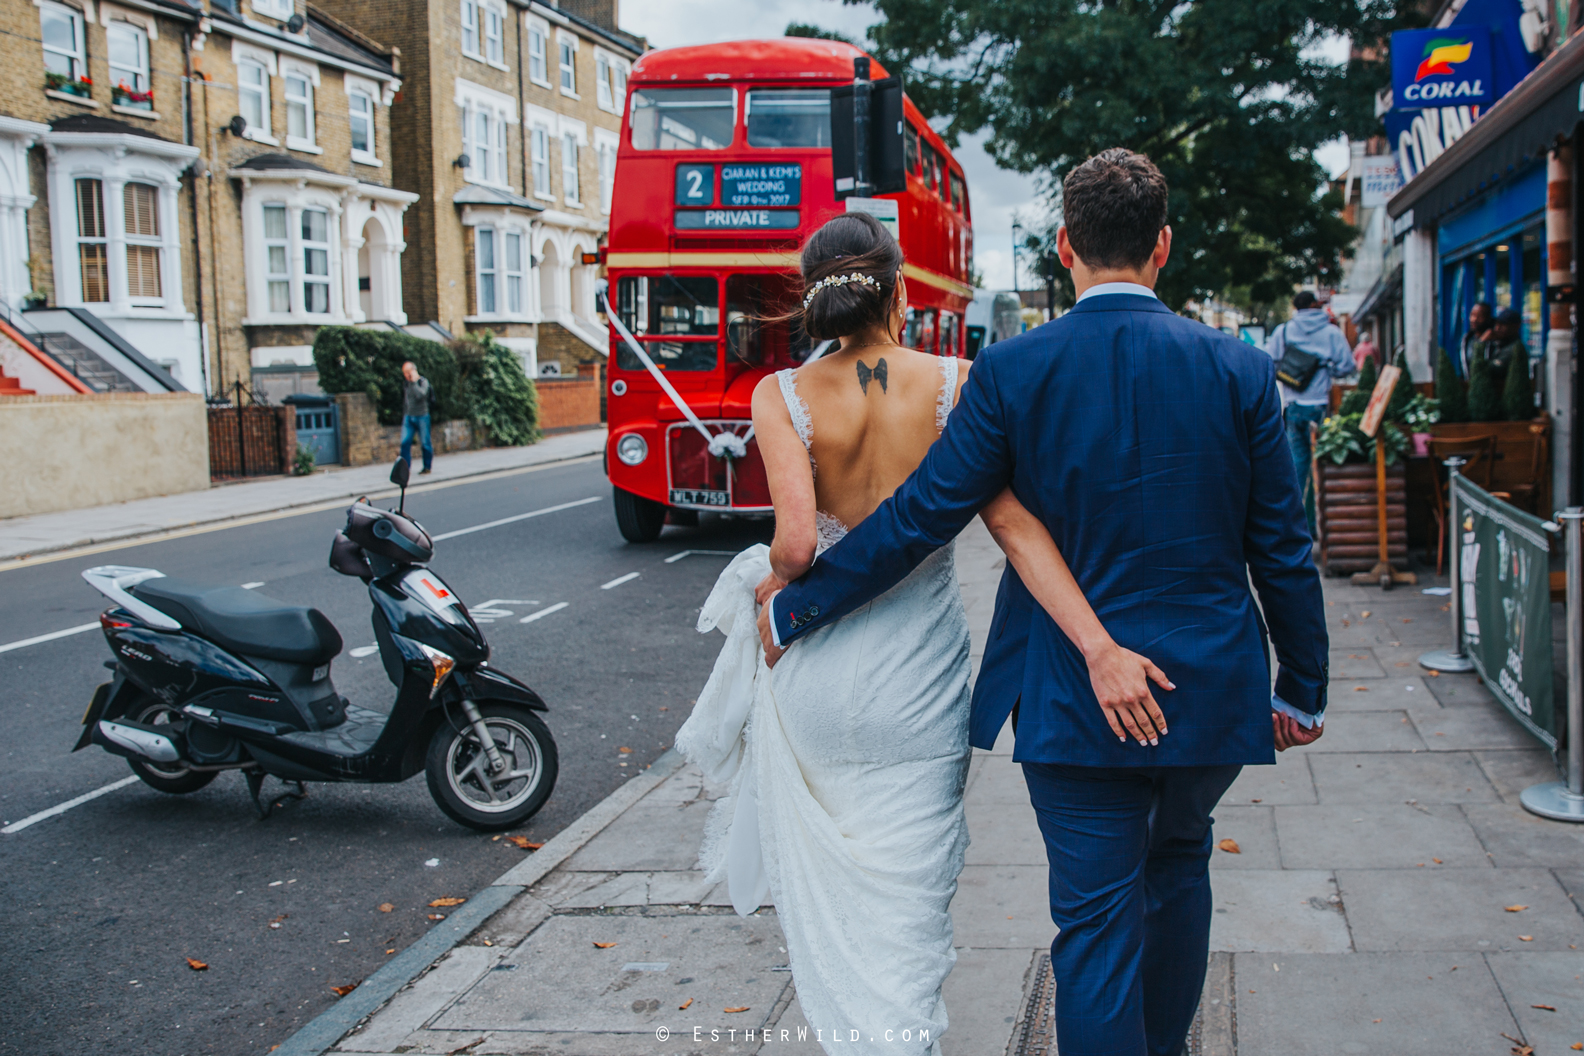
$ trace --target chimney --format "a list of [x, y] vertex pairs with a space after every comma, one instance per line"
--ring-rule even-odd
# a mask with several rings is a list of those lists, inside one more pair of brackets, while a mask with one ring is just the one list
[[556, 5], [559, 9], [607, 30], [615, 31], [619, 29], [619, 0], [560, 0]]

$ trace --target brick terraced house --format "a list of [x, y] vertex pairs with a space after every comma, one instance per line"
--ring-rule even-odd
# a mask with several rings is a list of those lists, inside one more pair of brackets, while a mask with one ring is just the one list
[[582, 262], [598, 250], [606, 233], [628, 70], [647, 44], [618, 28], [617, 0], [563, 0], [559, 5], [531, 0], [319, 0], [335, 18], [399, 47], [405, 84], [390, 115], [393, 143], [389, 156], [395, 186], [420, 196], [407, 215], [407, 251], [401, 256], [406, 313], [417, 322], [435, 321], [451, 332], [490, 330], [521, 355], [529, 372], [574, 374], [579, 364], [604, 362], [608, 334], [595, 301], [599, 266]]
[[399, 52], [300, 0], [0, 0], [9, 32], [0, 37], [0, 314], [96, 391], [180, 389], [216, 393], [238, 380], [265, 387], [275, 395], [315, 387], [309, 351], [317, 327], [328, 324], [403, 326], [404, 213], [418, 195], [394, 187], [390, 114], [401, 85]]

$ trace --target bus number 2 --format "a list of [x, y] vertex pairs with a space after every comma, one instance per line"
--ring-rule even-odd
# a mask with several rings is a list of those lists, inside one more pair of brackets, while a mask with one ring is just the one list
[[714, 190], [715, 174], [713, 165], [678, 165], [676, 172], [675, 205], [706, 206], [714, 204], [715, 196]]

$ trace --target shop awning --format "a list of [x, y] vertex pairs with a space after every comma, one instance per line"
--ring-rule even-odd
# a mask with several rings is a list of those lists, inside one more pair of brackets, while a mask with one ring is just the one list
[[1576, 33], [1479, 119], [1471, 128], [1388, 201], [1388, 214], [1395, 219], [1413, 210], [1413, 226], [1423, 227], [1533, 161], [1544, 156], [1559, 137], [1570, 137], [1584, 116], [1584, 33]]
[[1370, 317], [1375, 311], [1391, 294], [1400, 289], [1402, 283], [1403, 267], [1400, 261], [1395, 267], [1378, 279], [1364, 296], [1360, 304], [1352, 313], [1352, 318], [1358, 322]]

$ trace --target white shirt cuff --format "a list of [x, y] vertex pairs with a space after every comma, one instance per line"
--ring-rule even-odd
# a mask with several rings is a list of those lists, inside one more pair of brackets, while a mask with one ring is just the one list
[[1273, 695], [1272, 700], [1272, 710], [1291, 717], [1306, 729], [1312, 729], [1318, 726], [1323, 726], [1325, 709], [1313, 715], [1300, 711], [1277, 696]]
[[773, 606], [775, 597], [774, 595], [767, 601], [767, 605], [771, 606], [770, 617], [771, 636], [774, 643], [777, 648], [783, 648], [780, 638], [778, 625], [775, 616]]

